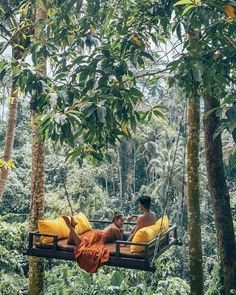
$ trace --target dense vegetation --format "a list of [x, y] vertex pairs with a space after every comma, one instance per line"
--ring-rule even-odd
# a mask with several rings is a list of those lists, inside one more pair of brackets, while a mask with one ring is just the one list
[[[219, 1], [120, 1], [94, 1], [39, 1], [32, 1], [0, 1], [2, 46], [0, 52], [12, 47], [12, 58], [0, 58], [1, 93], [0, 146], [5, 155], [0, 159], [2, 200], [0, 206], [0, 294], [28, 294], [28, 280], [33, 268], [26, 255], [28, 229], [36, 228], [38, 216], [34, 214], [37, 196], [44, 209], [44, 219], [81, 211], [93, 218], [110, 219], [114, 210], [121, 210], [126, 216], [134, 212], [138, 214], [137, 197], [143, 193], [151, 195], [153, 200], [152, 210], [160, 217], [166, 209], [172, 223], [177, 224], [179, 236], [184, 246], [174, 246], [156, 261], [157, 271], [153, 274], [130, 270], [116, 269], [104, 267], [94, 276], [80, 270], [75, 263], [51, 260], [45, 261], [45, 277], [44, 294], [162, 294], [223, 295], [234, 294], [231, 270], [235, 270], [235, 246], [231, 225], [233, 218], [235, 231], [236, 202], [235, 101], [235, 44], [234, 40], [236, 29], [234, 9], [235, 1], [223, 4]], [[7, 129], [12, 122], [7, 121], [7, 114], [13, 114], [17, 120], [15, 134]], [[217, 174], [210, 162], [220, 163], [220, 152], [223, 148], [224, 169], [221, 165]], [[12, 163], [11, 152], [6, 153], [6, 143], [10, 136], [14, 139]], [[33, 180], [38, 177], [42, 180], [42, 186], [36, 189]], [[36, 154], [42, 156], [41, 167], [35, 161]], [[45, 170], [45, 187], [42, 174], [36, 174], [41, 168]], [[194, 184], [188, 180], [193, 176], [199, 176]], [[215, 192], [217, 181], [223, 189]], [[191, 216], [198, 213], [198, 206], [200, 214], [194, 221]], [[2, 180], [9, 178], [5, 189]], [[221, 217], [221, 200], [225, 216]], [[201, 275], [203, 265], [204, 287]], [[194, 231], [199, 233], [193, 241]], [[48, 65], [48, 75], [44, 74]], [[40, 147], [37, 154], [35, 146]]]
[[[177, 124], [167, 124], [167, 121], [154, 119], [150, 124], [140, 126], [133, 141], [130, 142], [129, 153], [133, 153], [134, 144], [137, 152], [136, 161], [136, 178], [131, 180], [129, 190], [133, 191], [135, 181], [136, 193], [126, 194], [122, 200], [119, 193], [120, 187], [119, 170], [121, 166], [118, 164], [116, 150], [112, 150], [115, 164], [103, 163], [96, 167], [86, 162], [81, 167], [73, 163], [65, 164], [63, 156], [56, 156], [49, 148], [47, 152], [46, 181], [46, 192], [45, 217], [51, 218], [64, 214], [71, 214], [62, 183], [62, 177], [65, 182], [73, 208], [75, 212], [83, 211], [91, 217], [104, 218], [110, 218], [113, 209], [120, 209], [127, 215], [131, 212], [138, 212], [136, 198], [142, 191], [152, 195], [154, 202], [153, 210], [160, 216], [164, 205], [166, 168], [172, 165], [177, 136], [179, 131]], [[185, 140], [181, 140], [178, 146], [173, 178], [173, 186], [168, 197], [168, 213], [173, 223], [178, 224], [180, 236], [183, 242], [183, 247], [177, 246], [166, 253], [157, 261], [157, 272], [152, 275], [137, 271], [118, 270], [105, 268], [99, 271], [98, 275], [90, 275], [79, 270], [75, 263], [69, 263], [54, 261], [47, 261], [45, 278], [46, 282], [45, 294], [189, 294], [188, 275], [186, 219], [186, 201], [183, 193], [183, 160]], [[27, 294], [27, 258], [24, 254], [27, 244], [27, 224], [29, 209], [30, 182], [29, 175], [31, 155], [30, 134], [27, 130], [28, 120], [24, 115], [25, 109], [20, 107], [19, 112], [22, 119], [16, 129], [21, 135], [15, 146], [15, 161], [16, 169], [11, 172], [9, 180], [1, 207], [1, 290], [2, 294]], [[201, 171], [201, 180], [203, 233], [204, 263], [207, 278], [205, 282], [209, 294], [213, 294], [219, 286], [218, 269], [215, 235], [208, 192], [206, 188], [206, 180], [205, 171]], [[131, 160], [127, 177], [132, 179], [133, 171], [133, 164]], [[127, 209], [122, 205], [127, 203]], [[3, 130], [0, 136], [4, 136]], [[137, 282], [145, 282], [138, 285]]]

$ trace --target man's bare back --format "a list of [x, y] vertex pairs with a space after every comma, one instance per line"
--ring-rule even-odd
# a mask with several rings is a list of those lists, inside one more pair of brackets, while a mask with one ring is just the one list
[[148, 226], [155, 224], [157, 220], [156, 215], [154, 212], [148, 211], [150, 212], [144, 212], [142, 215], [138, 216], [137, 221], [137, 225], [138, 223], [140, 228]]

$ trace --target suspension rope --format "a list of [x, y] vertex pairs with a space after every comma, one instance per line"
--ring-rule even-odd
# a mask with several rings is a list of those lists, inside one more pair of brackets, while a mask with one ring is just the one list
[[[181, 129], [180, 131], [180, 127], [177, 138], [176, 143], [174, 154], [174, 155], [171, 168], [167, 182], [165, 194], [165, 198], [162, 215], [161, 218], [160, 233], [157, 238], [156, 241], [155, 246], [154, 253], [151, 264], [154, 264], [159, 248], [159, 246], [161, 238], [163, 221], [167, 209], [168, 199], [169, 189], [170, 181], [172, 177], [174, 169], [174, 166], [177, 154], [177, 149], [179, 144]], [[183, 115], [182, 113], [181, 119], [179, 125], [181, 126], [185, 118], [186, 108], [186, 104], [185, 102], [184, 108]], [[185, 163], [185, 158], [184, 160]], [[185, 155], [183, 156], [185, 157]]]
[[[179, 130], [177, 138], [176, 143], [174, 154], [174, 155], [172, 163], [171, 168], [167, 182], [165, 194], [165, 199], [164, 203], [162, 216], [161, 223], [161, 228], [162, 226], [163, 218], [166, 212], [168, 201], [168, 197], [170, 181], [172, 178], [173, 173], [174, 169], [175, 161], [176, 161], [177, 151], [179, 143], [181, 130], [180, 131], [180, 127]], [[183, 114], [182, 113], [181, 119], [179, 125], [181, 126], [184, 120], [185, 115], [186, 103], [185, 104]]]
[[55, 147], [53, 147], [54, 152], [56, 156], [56, 159], [59, 169], [58, 173], [60, 181], [62, 182], [65, 193], [66, 199], [68, 203], [72, 217], [74, 215], [74, 211], [71, 203], [69, 194], [67, 188], [66, 182], [63, 176], [63, 172], [64, 168], [60, 163], [56, 152]]

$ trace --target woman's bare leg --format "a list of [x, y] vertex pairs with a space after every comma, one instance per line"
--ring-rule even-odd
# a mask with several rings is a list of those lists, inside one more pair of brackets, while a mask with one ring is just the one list
[[[68, 235], [67, 243], [70, 245], [75, 245], [74, 239], [73, 236], [74, 236], [72, 231], [70, 229], [69, 237]], [[73, 218], [72, 216], [70, 222], [70, 223], [72, 227], [72, 228], [76, 229], [75, 228], [77, 224], [77, 223]]]
[[75, 227], [77, 223], [74, 220], [72, 216], [70, 221], [70, 218], [67, 216], [62, 216], [62, 217], [64, 220], [66, 224], [70, 230], [70, 233], [68, 239], [68, 244], [73, 244], [77, 246], [79, 245], [81, 240], [79, 236], [75, 230]]

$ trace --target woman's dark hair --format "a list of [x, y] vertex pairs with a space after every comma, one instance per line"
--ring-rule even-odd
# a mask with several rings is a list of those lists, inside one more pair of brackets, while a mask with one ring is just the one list
[[140, 204], [144, 206], [144, 208], [148, 209], [149, 211], [151, 204], [151, 197], [146, 195], [144, 195], [140, 197], [139, 198], [138, 200]]
[[123, 217], [123, 214], [120, 212], [115, 212], [114, 211], [113, 216], [112, 222], [113, 222]]

